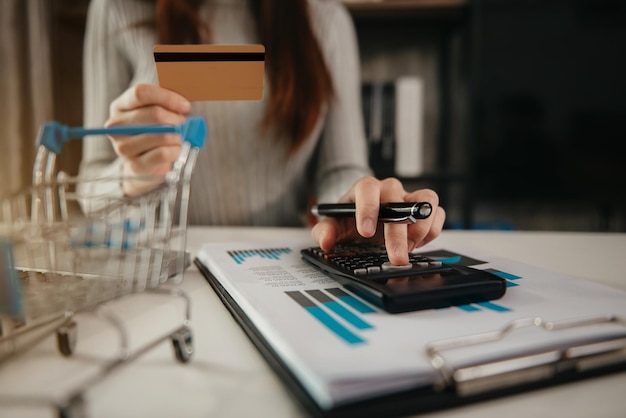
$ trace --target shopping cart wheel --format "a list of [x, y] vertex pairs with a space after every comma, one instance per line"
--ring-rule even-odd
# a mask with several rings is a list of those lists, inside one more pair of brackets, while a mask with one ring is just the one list
[[56, 332], [57, 345], [58, 349], [62, 355], [68, 357], [72, 355], [75, 350], [76, 346], [77, 338], [77, 326], [76, 321], [72, 320], [57, 329]]
[[186, 326], [174, 333], [171, 337], [176, 358], [179, 362], [184, 363], [188, 363], [193, 353], [193, 342], [192, 333], [191, 329]]

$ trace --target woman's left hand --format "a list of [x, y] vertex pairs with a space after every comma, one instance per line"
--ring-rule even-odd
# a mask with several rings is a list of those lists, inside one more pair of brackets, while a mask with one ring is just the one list
[[[439, 206], [439, 197], [433, 190], [425, 189], [407, 192], [399, 180], [394, 178], [379, 180], [373, 177], [364, 177], [355, 183], [351, 189], [340, 199], [340, 203], [354, 203], [356, 207], [356, 218], [339, 218], [323, 217], [312, 229], [312, 236], [324, 251], [330, 251], [337, 241], [357, 241], [365, 239], [374, 239], [385, 243], [390, 262], [397, 265], [403, 265], [408, 263], [408, 253], [414, 249], [434, 240], [441, 232], [445, 219], [445, 210]], [[430, 216], [413, 224], [378, 224], [378, 218], [379, 206], [381, 202], [429, 202], [432, 206], [432, 212]]]

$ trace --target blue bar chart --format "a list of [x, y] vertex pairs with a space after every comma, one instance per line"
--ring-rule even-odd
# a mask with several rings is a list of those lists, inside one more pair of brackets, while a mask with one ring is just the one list
[[[367, 340], [359, 332], [375, 328], [359, 315], [365, 313], [372, 313], [376, 311], [354, 297], [339, 289], [324, 289], [324, 291], [320, 290], [296, 291], [286, 291], [285, 294], [290, 297], [310, 314], [322, 325], [346, 343], [350, 345], [357, 345], [366, 344]], [[360, 308], [365, 312], [358, 311], [354, 312], [349, 304], [345, 304], [341, 300], [345, 301], [352, 298], [359, 302], [355, 306], [364, 305]], [[339, 299], [333, 296], [341, 293], [345, 294]], [[366, 311], [363, 307], [371, 309]]]
[[269, 259], [274, 260], [279, 260], [281, 255], [286, 254], [290, 254], [292, 251], [292, 249], [284, 247], [286, 248], [255, 249], [247, 250], [232, 250], [227, 252], [234, 261], [238, 264], [243, 264], [248, 258], [253, 257], [257, 257]]

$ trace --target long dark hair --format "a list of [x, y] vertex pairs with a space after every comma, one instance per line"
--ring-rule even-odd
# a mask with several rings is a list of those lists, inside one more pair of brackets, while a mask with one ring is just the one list
[[[333, 87], [331, 77], [311, 25], [307, 0], [249, 0], [252, 12], [256, 19], [259, 36], [266, 49], [266, 63], [270, 91], [268, 108], [264, 121], [264, 128], [272, 126], [287, 134], [291, 141], [292, 151], [298, 148], [313, 130], [324, 106], [333, 96]], [[199, 43], [210, 35], [210, 27], [203, 23], [200, 17], [200, 10], [203, 0], [151, 0], [156, 2], [156, 25], [159, 42], [167, 44]]]

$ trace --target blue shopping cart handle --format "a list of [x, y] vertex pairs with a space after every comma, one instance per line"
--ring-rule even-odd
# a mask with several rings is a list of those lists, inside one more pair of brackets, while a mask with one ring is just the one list
[[206, 138], [207, 130], [205, 120], [200, 117], [189, 117], [186, 121], [178, 125], [151, 125], [117, 126], [97, 128], [69, 127], [60, 123], [55, 121], [44, 124], [39, 131], [38, 140], [38, 144], [44, 146], [49, 150], [57, 154], [61, 152], [63, 145], [71, 139], [80, 138], [90, 135], [131, 135], [144, 134], [177, 133], [187, 142], [193, 147], [202, 148]]

